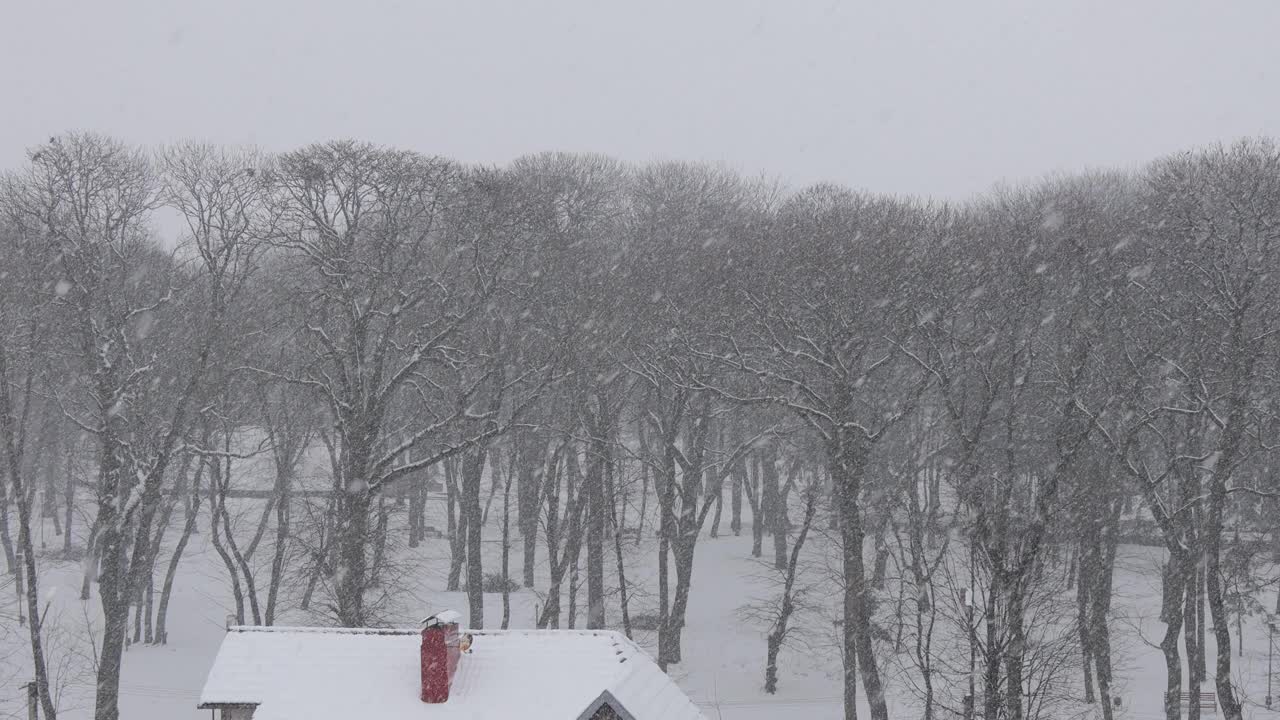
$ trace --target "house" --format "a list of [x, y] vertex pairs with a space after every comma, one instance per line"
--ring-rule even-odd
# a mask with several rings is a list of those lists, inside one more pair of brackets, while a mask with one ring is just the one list
[[568, 630], [459, 631], [456, 621], [432, 618], [423, 629], [344, 629], [276, 627], [229, 627], [200, 696], [199, 708], [211, 710], [215, 720], [486, 720], [705, 720], [700, 711], [642, 649], [617, 632]]

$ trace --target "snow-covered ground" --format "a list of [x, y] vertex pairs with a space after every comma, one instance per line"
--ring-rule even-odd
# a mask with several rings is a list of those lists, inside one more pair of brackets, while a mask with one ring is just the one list
[[[765, 578], [772, 572], [750, 557], [750, 527], [740, 536], [703, 537], [699, 545], [681, 664], [670, 672], [711, 719], [754, 720], [799, 713], [814, 719], [841, 717], [840, 662], [830, 621], [817, 614], [803, 616], [806, 645], [782, 652], [779, 694], [770, 697], [762, 691], [766, 627], [748, 619], [741, 609], [755, 598], [768, 598], [773, 591]], [[180, 569], [170, 611], [169, 643], [164, 646], [133, 645], [126, 654], [121, 701], [122, 717], [128, 720], [206, 718], [194, 705], [221, 638], [232, 603], [223, 567], [204, 532], [193, 538]], [[1162, 717], [1160, 697], [1165, 683], [1162, 657], [1156, 645], [1164, 627], [1158, 620], [1158, 550], [1125, 545], [1118, 560], [1114, 627], [1120, 717], [1149, 720]], [[92, 716], [92, 641], [99, 607], [96, 596], [86, 603], [78, 599], [82, 571], [78, 563], [56, 563], [46, 556], [41, 591], [49, 601], [50, 653], [62, 698], [63, 718], [74, 720]], [[448, 565], [448, 540], [433, 538], [417, 549], [400, 549], [406, 568], [388, 609], [392, 623], [412, 627], [424, 616], [445, 607], [466, 612], [465, 594], [441, 592]], [[1233, 660], [1246, 703], [1245, 718], [1263, 718], [1270, 714], [1261, 706], [1266, 692], [1267, 638], [1262, 620], [1245, 621], [1245, 656]], [[16, 683], [24, 671], [14, 666], [25, 658], [26, 629], [15, 625], [12, 587], [2, 588], [4, 629], [0, 633], [0, 683], [5, 683], [0, 715], [23, 716]], [[637, 584], [631, 604], [633, 614], [656, 607], [653, 538], [646, 538], [628, 557], [629, 582]], [[512, 627], [533, 627], [538, 597], [526, 589], [512, 595]], [[893, 717], [916, 717], [915, 701], [901, 682], [891, 685]], [[496, 628], [501, 614], [500, 595], [486, 595], [487, 625]], [[279, 624], [315, 624], [318, 620], [294, 609], [287, 612]], [[636, 640], [653, 651], [655, 634], [637, 631]], [[811, 556], [823, 554], [825, 539], [819, 535], [812, 540]], [[519, 542], [511, 559], [512, 575], [519, 575]], [[486, 568], [497, 569], [495, 541]], [[610, 608], [609, 624], [620, 623], [616, 606]], [[491, 516], [487, 537], [497, 538], [496, 524]], [[834, 590], [822, 601], [837, 603]], [[1214, 662], [1210, 640], [1209, 670]]]

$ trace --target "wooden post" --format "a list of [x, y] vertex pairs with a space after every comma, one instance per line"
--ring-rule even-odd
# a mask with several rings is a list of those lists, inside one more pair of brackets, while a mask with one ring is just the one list
[[36, 681], [32, 681], [26, 684], [28, 715], [29, 720], [38, 720], [38, 687]]

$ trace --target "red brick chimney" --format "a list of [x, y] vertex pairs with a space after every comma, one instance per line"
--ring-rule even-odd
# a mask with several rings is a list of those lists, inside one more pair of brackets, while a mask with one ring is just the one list
[[421, 700], [426, 703], [443, 703], [449, 699], [450, 684], [456, 670], [460, 656], [458, 626], [459, 614], [450, 610], [426, 619], [422, 630], [421, 653]]

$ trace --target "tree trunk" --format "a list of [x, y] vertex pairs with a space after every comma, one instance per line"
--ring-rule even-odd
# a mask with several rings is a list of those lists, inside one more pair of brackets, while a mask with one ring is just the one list
[[407, 515], [407, 544], [410, 549], [417, 548], [422, 538], [424, 519], [424, 514], [419, 505], [422, 488], [426, 481], [425, 476], [427, 472], [423, 471], [412, 476], [405, 478], [404, 482], [407, 487], [408, 500]]
[[137, 644], [142, 642], [143, 635], [144, 593], [138, 592], [135, 597], [133, 606], [134, 614], [133, 624], [134, 622], [133, 635], [132, 640], [130, 644]]
[[292, 470], [278, 476], [277, 502], [275, 507], [276, 517], [276, 529], [266, 603], [263, 619], [265, 624], [269, 626], [274, 625], [279, 592], [283, 577], [285, 561], [291, 529]]
[[674, 597], [671, 606], [668, 624], [669, 637], [668, 654], [669, 662], [678, 663], [682, 661], [682, 633], [685, 625], [691, 588], [691, 580], [697, 536], [697, 528], [680, 534], [671, 546], [676, 574], [676, 584]]
[[239, 572], [234, 560], [228, 551], [222, 538], [222, 522], [225, 512], [223, 508], [225, 501], [226, 491], [223, 485], [222, 473], [217, 459], [211, 461], [210, 504], [210, 540], [223, 563], [230, 581], [235, 607], [236, 624], [245, 624], [245, 602]]
[[79, 598], [82, 602], [90, 600], [92, 583], [98, 580], [101, 573], [101, 551], [99, 545], [99, 531], [100, 523], [99, 518], [95, 517], [86, 542], [86, 550], [82, 562], [82, 575], [81, 590]]
[[604, 572], [604, 532], [610, 510], [606, 508], [604, 488], [604, 468], [609, 463], [610, 453], [606, 428], [601, 420], [607, 411], [604, 400], [601, 400], [599, 411], [591, 432], [587, 470], [584, 492], [587, 506], [587, 526], [586, 533], [587, 557], [587, 629], [603, 629], [605, 625]]
[[391, 510], [386, 504], [385, 495], [379, 494], [377, 498], [376, 521], [373, 538], [374, 550], [370, 567], [368, 585], [372, 587], [382, 585], [382, 573], [386, 560], [386, 554], [388, 535], [389, 518]]
[[[247, 558], [241, 551], [235, 539], [230, 522], [230, 515], [226, 505], [225, 493], [223, 497], [218, 503], [218, 507], [221, 513], [222, 526], [225, 534], [225, 542], [227, 553], [234, 562], [234, 566], [229, 566], [228, 571], [234, 574], [238, 571], [242, 575], [244, 586], [244, 595], [247, 600], [251, 618], [254, 625], [262, 625], [261, 613], [257, 597], [255, 576]], [[230, 481], [230, 467], [228, 462], [226, 469], [226, 475], [224, 479], [223, 492], [228, 492]]]
[[317, 547], [309, 552], [311, 565], [300, 603], [300, 609], [305, 611], [309, 609], [315, 589], [321, 576], [331, 576], [334, 564], [332, 560], [334, 552], [334, 531], [339, 493], [335, 492], [326, 501], [324, 511], [321, 516], [321, 525]]
[[575, 562], [570, 566], [569, 583], [569, 589], [567, 615], [567, 628], [571, 630], [576, 628], [577, 608], [577, 597], [580, 586], [579, 569], [579, 564]]
[[157, 610], [156, 621], [156, 642], [160, 644], [167, 644], [167, 614], [173, 587], [180, 561], [194, 529], [196, 522], [196, 516], [194, 513], [187, 517], [182, 531], [166, 569]]
[[369, 538], [369, 519], [371, 508], [371, 498], [367, 490], [360, 488], [342, 488], [337, 499], [338, 518], [334, 526], [337, 568], [335, 587], [337, 619], [342, 627], [356, 628], [368, 626], [370, 621], [366, 614], [364, 602], [367, 566], [366, 551]]
[[1022, 720], [1024, 714], [1023, 699], [1023, 672], [1026, 648], [1025, 625], [1025, 588], [1030, 579], [1020, 572], [1008, 584], [1006, 615], [1006, 623], [1008, 627], [1008, 646], [1005, 652], [1006, 670], [1005, 688], [1006, 692], [1005, 714], [1009, 720]]
[[715, 538], [719, 536], [719, 527], [721, 523], [723, 500], [723, 482], [714, 482], [713, 498], [714, 510], [709, 533], [711, 538]]
[[16, 575], [20, 572], [9, 522], [9, 493], [6, 482], [0, 482], [0, 547], [2, 547], [6, 562], [6, 572]]
[[939, 518], [941, 511], [941, 480], [943, 473], [934, 468], [927, 475], [928, 483], [928, 511], [925, 526], [932, 544], [936, 542], [939, 532]]
[[1169, 559], [1162, 574], [1162, 608], [1161, 617], [1166, 625], [1166, 631], [1160, 645], [1166, 663], [1166, 688], [1164, 702], [1166, 720], [1181, 720], [1180, 701], [1182, 671], [1179, 650], [1179, 640], [1184, 618], [1182, 603], [1187, 587], [1186, 571], [1187, 563], [1184, 551], [1171, 549]]
[[[782, 640], [778, 628], [767, 635], [766, 644], [766, 658], [764, 691], [768, 694], [775, 694], [777, 686], [777, 656], [782, 644]], [[789, 613], [790, 608], [784, 607], [783, 611]]]
[[[1195, 567], [1191, 567], [1189, 575], [1182, 580], [1185, 584], [1183, 608], [1183, 633], [1187, 656], [1187, 688], [1190, 693], [1199, 693], [1204, 680], [1204, 675], [1195, 659], [1203, 650], [1204, 634], [1198, 623], [1197, 609], [1198, 601], [1198, 573]], [[1193, 702], [1188, 705], [1187, 720], [1199, 720], [1201, 713], [1199, 703]]]
[[[1231, 676], [1231, 641], [1229, 633], [1229, 619], [1225, 606], [1221, 581], [1222, 575], [1220, 555], [1222, 508], [1226, 492], [1224, 485], [1220, 490], [1215, 482], [1210, 494], [1209, 525], [1205, 540], [1206, 558], [1205, 579], [1207, 599], [1213, 623], [1213, 632], [1216, 644], [1216, 667], [1215, 682], [1218, 702], [1225, 720], [1241, 720], [1242, 708], [1236, 696]], [[1214, 497], [1220, 493], [1222, 498]]]
[[153, 622], [154, 608], [154, 573], [148, 573], [148, 582], [145, 593], [144, 634], [144, 642], [148, 644], [154, 644]]
[[[709, 532], [710, 538], [718, 538], [723, 506], [723, 474], [716, 472], [707, 474], [707, 481], [709, 486], [706, 490], [714, 506], [713, 515]], [[723, 427], [717, 435], [717, 451], [723, 455], [724, 447], [724, 438]]]
[[1113, 588], [1114, 567], [1117, 544], [1119, 508], [1117, 503], [1104, 539], [1100, 573], [1092, 593], [1092, 616], [1090, 638], [1093, 644], [1092, 656], [1096, 663], [1096, 674], [1099, 697], [1102, 707], [1104, 720], [1113, 720], [1114, 713], [1111, 690], [1113, 676], [1108, 618]]
[[[551, 566], [550, 583], [546, 604], [538, 621], [538, 628], [558, 628], [561, 614], [560, 598], [565, 576], [570, 567], [577, 564], [583, 536], [582, 514], [584, 510], [582, 499], [571, 491], [573, 479], [576, 473], [568, 470], [564, 472], [557, 470], [559, 450], [552, 457], [547, 474], [546, 491], [548, 560]], [[566, 516], [563, 529], [558, 521], [559, 476], [566, 476], [569, 490], [566, 494]], [[574, 451], [571, 445], [561, 449], [569, 453], [566, 465], [571, 465]], [[557, 546], [562, 540], [564, 547], [557, 553]]]
[[560, 482], [559, 457], [562, 449], [558, 448], [549, 455], [544, 481], [541, 488], [547, 494], [543, 503], [546, 512], [545, 535], [549, 568], [549, 585], [545, 604], [537, 620], [537, 628], [558, 627], [560, 612], [559, 605], [563, 564], [559, 547], [561, 532], [559, 516]]
[[64, 521], [63, 547], [64, 555], [69, 558], [72, 550], [72, 534], [76, 488], [73, 471], [76, 448], [76, 443], [72, 442], [68, 444], [65, 468], [64, 510], [65, 514]]
[[663, 533], [660, 537], [658, 550], [659, 558], [658, 577], [659, 607], [658, 662], [660, 667], [665, 673], [670, 663], [679, 661], [678, 654], [673, 655], [670, 645], [672, 638], [668, 625], [670, 621], [670, 601], [669, 556], [670, 541]]
[[673, 616], [670, 573], [670, 556], [673, 550], [678, 529], [675, 514], [675, 459], [669, 442], [664, 444], [661, 470], [655, 469], [654, 480], [658, 495], [659, 507], [659, 558], [658, 579], [659, 589], [658, 662], [661, 669], [666, 671], [670, 664], [679, 663], [681, 658]]
[[[648, 464], [644, 462], [640, 462], [641, 479], [640, 506], [637, 517], [636, 528], [635, 544], [638, 548], [643, 539], [644, 527], [647, 516], [647, 502], [650, 492], [650, 474]], [[1280, 598], [1276, 602], [1280, 607]]]
[[[431, 481], [431, 475], [434, 465], [422, 469], [404, 478], [401, 483], [404, 492], [407, 496], [407, 518], [408, 548], [418, 548], [426, 536], [426, 505], [428, 486]], [[413, 454], [411, 450], [407, 457], [408, 461], [413, 459]]]
[[1205, 573], [1204, 558], [1200, 557], [1194, 564], [1193, 571], [1196, 575], [1192, 581], [1192, 591], [1195, 595], [1196, 621], [1198, 636], [1195, 654], [1188, 660], [1195, 663], [1198, 670], [1198, 675], [1202, 680], [1207, 677], [1206, 647], [1208, 634], [1205, 609], [1206, 603], [1206, 578]]
[[855, 665], [849, 661], [855, 658], [860, 668], [873, 720], [888, 720], [889, 714], [872, 644], [871, 590], [867, 586], [862, 552], [864, 539], [860, 503], [861, 482], [871, 448], [867, 441], [853, 437], [843, 428], [833, 428], [834, 435], [828, 449], [831, 479], [835, 482], [840, 516], [844, 589], [843, 611], [845, 666], [845, 717], [856, 717], [854, 704], [856, 680]]
[[731, 474], [731, 511], [730, 528], [735, 536], [739, 536], [742, 528], [742, 501], [743, 479], [740, 471], [736, 465]]
[[[95, 720], [119, 720], [118, 700], [123, 650], [127, 623], [128, 603], [120, 600], [110, 600], [108, 594], [118, 593], [119, 589], [114, 579], [115, 572], [104, 572], [100, 586], [100, 596], [104, 611], [102, 645], [98, 655], [98, 667], [95, 703]], [[104, 545], [104, 553], [113, 552], [117, 543], [113, 539]]]
[[783, 582], [783, 591], [778, 615], [770, 632], [767, 637], [767, 648], [764, 691], [769, 694], [776, 694], [778, 676], [777, 657], [788, 633], [788, 624], [794, 609], [794, 590], [798, 567], [798, 561], [816, 510], [816, 493], [811, 492], [806, 499], [805, 510], [801, 526], [787, 562]]
[[1093, 668], [1092, 643], [1089, 632], [1091, 623], [1090, 610], [1090, 591], [1093, 580], [1093, 568], [1090, 559], [1091, 550], [1088, 546], [1093, 538], [1081, 539], [1079, 547], [1077, 569], [1078, 578], [1076, 583], [1077, 621], [1082, 657], [1082, 664], [1084, 695], [1084, 701], [1091, 704], [1096, 701], [1094, 689], [1092, 668]]
[[760, 470], [760, 463], [758, 454], [753, 454], [749, 463], [747, 463], [749, 475], [744, 473], [744, 480], [750, 507], [752, 511], [752, 557], [761, 557], [762, 553], [763, 537], [767, 521], [763, 516], [765, 511], [762, 489], [763, 483]]
[[167, 612], [177, 571], [185, 549], [196, 527], [199, 509], [201, 501], [200, 486], [205, 467], [205, 462], [198, 462], [189, 490], [191, 502], [186, 508], [187, 512], [182, 532], [167, 565], [157, 610], [155, 639], [158, 644], [167, 644]]
[[1086, 553], [1081, 552], [1080, 586], [1088, 585], [1089, 615], [1088, 619], [1089, 629], [1087, 635], [1091, 646], [1086, 660], [1087, 665], [1091, 659], [1096, 671], [1097, 687], [1104, 720], [1113, 720], [1114, 712], [1111, 690], [1113, 675], [1108, 617], [1112, 600], [1115, 562], [1119, 540], [1119, 520], [1123, 508], [1121, 501], [1113, 500], [1108, 503], [1105, 520], [1100, 530], [1091, 534], [1092, 554], [1088, 556], [1090, 569], [1087, 573], [1084, 569]]
[[[39, 578], [31, 532], [31, 499], [25, 491], [22, 476], [22, 448], [17, 438], [20, 431], [15, 426], [19, 421], [14, 411], [7, 386], [10, 380], [5, 348], [0, 346], [0, 396], [0, 436], [3, 440], [7, 473], [18, 512], [18, 544], [21, 554], [22, 568], [12, 567], [21, 580], [25, 574], [25, 582], [17, 584], [26, 591], [18, 600], [25, 603], [28, 619], [28, 631], [38, 696], [46, 718], [55, 719], [56, 715], [43, 645], [42, 629], [42, 616], [39, 606]], [[7, 508], [0, 507], [0, 514], [7, 514]], [[24, 402], [31, 403], [29, 391]], [[6, 484], [0, 480], [0, 489]]]
[[632, 630], [629, 612], [629, 592], [627, 584], [622, 546], [622, 539], [620, 529], [615, 520], [613, 527], [614, 546], [620, 598], [620, 610], [624, 633], [628, 639], [632, 639]]
[[[56, 479], [59, 455], [62, 444], [62, 437], [55, 420], [50, 429], [51, 439], [46, 446], [46, 455], [42, 461], [44, 478], [42, 500], [42, 516], [53, 520], [55, 535], [63, 535], [63, 528], [59, 515], [57, 505], [58, 492], [56, 486]], [[52, 413], [47, 413], [47, 422], [53, 419]], [[45, 549], [45, 543], [42, 537], [41, 547]]]
[[1000, 663], [1002, 655], [999, 650], [999, 632], [997, 618], [997, 600], [1004, 594], [1002, 572], [998, 570], [999, 565], [994, 558], [992, 563], [995, 568], [992, 572], [986, 605], [984, 621], [986, 632], [985, 665], [983, 677], [984, 695], [984, 718], [1001, 716], [1001, 695], [1000, 690], [1001, 682]]
[[761, 465], [762, 463], [763, 503], [767, 514], [769, 530], [772, 534], [775, 557], [774, 562], [775, 569], [782, 571], [786, 568], [788, 554], [787, 549], [787, 537], [786, 516], [777, 466], [777, 450], [775, 444], [769, 443], [762, 453]]
[[618, 582], [620, 612], [624, 633], [629, 639], [633, 636], [629, 612], [629, 590], [627, 584], [623, 555], [620, 517], [625, 518], [625, 497], [620, 498], [617, 489], [617, 475], [615, 462], [611, 460], [605, 467], [605, 480], [608, 528], [612, 536]]
[[539, 510], [541, 505], [540, 471], [545, 458], [546, 448], [531, 431], [517, 432], [514, 440], [519, 461], [519, 480], [517, 500], [517, 524], [522, 537], [522, 576], [524, 587], [534, 589]]
[[458, 484], [457, 464], [452, 458], [444, 461], [444, 477], [446, 492], [447, 533], [449, 540], [451, 553], [449, 570], [446, 583], [446, 591], [455, 592], [460, 589], [462, 571], [466, 561], [467, 515], [461, 508], [462, 504]]
[[583, 476], [576, 449], [567, 457], [566, 468], [569, 480], [566, 486], [567, 501], [579, 509], [577, 517], [570, 520], [569, 531], [570, 535], [579, 539], [565, 550], [565, 560], [569, 576], [567, 618], [566, 626], [570, 629], [575, 629], [577, 614], [577, 594], [580, 588], [579, 578], [582, 541], [585, 537], [589, 497], [583, 482]]
[[[501, 629], [505, 630], [509, 628], [510, 620], [510, 587], [511, 583], [509, 571], [510, 543], [510, 493], [514, 470], [512, 466], [503, 480], [501, 555], [502, 597], [502, 612]], [[501, 465], [495, 450], [495, 454], [492, 464], [496, 472]]]
[[473, 629], [484, 629], [482, 538], [481, 480], [488, 451], [483, 445], [471, 451], [464, 461], [461, 492], [461, 514], [465, 519], [466, 572], [469, 613], [469, 627]]
[[871, 586], [878, 591], [884, 589], [887, 576], [889, 558], [891, 553], [888, 544], [885, 539], [885, 527], [873, 528], [874, 536], [874, 560]]
[[[103, 631], [98, 658], [95, 701], [95, 720], [119, 720], [118, 700], [123, 649], [127, 627], [129, 600], [122, 546], [123, 539], [116, 525], [118, 521], [115, 512], [115, 480], [118, 475], [116, 468], [109, 467], [100, 481], [99, 522], [101, 527], [99, 545], [101, 564], [99, 579], [99, 595], [103, 613]], [[114, 456], [114, 444], [110, 443], [104, 455]], [[111, 465], [115, 460], [108, 460], [105, 464]]]

